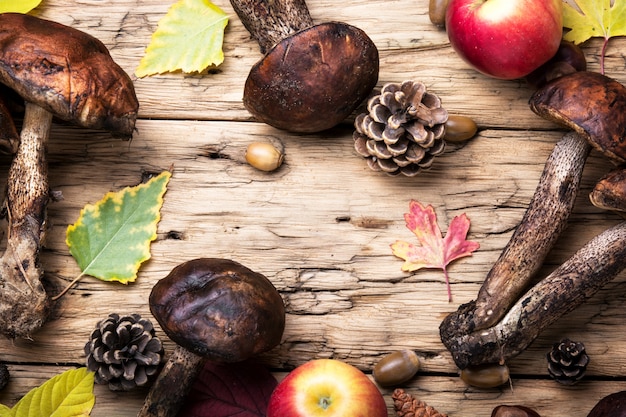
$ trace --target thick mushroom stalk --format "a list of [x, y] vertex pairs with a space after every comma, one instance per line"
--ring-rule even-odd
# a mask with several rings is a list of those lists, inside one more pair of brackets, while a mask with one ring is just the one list
[[41, 280], [43, 272], [39, 264], [38, 255], [45, 232], [44, 220], [49, 191], [47, 173], [46, 149], [52, 117], [49, 112], [34, 104], [27, 103], [19, 147], [9, 171], [6, 201], [6, 207], [9, 224], [6, 250], [0, 260], [0, 327], [5, 335], [11, 338], [22, 336], [27, 337], [40, 328], [47, 316], [49, 301]]
[[370, 38], [360, 29], [346, 23], [331, 22], [314, 25], [304, 0], [231, 0], [231, 4], [245, 26], [258, 42], [265, 56], [252, 67], [245, 84], [243, 102], [248, 111], [259, 120], [280, 129], [296, 132], [308, 133], [326, 130], [342, 122], [372, 91], [378, 79], [379, 59], [378, 50]]
[[[626, 222], [622, 222], [595, 237], [558, 268], [526, 292], [511, 307], [500, 321], [491, 327], [464, 333], [456, 332], [454, 323], [448, 318], [444, 319], [441, 329], [441, 337], [458, 367], [463, 369], [468, 366], [503, 362], [518, 355], [531, 344], [541, 332], [561, 317], [581, 305], [626, 268]], [[457, 314], [462, 319], [472, 315], [472, 302], [463, 305]]]
[[[566, 225], [574, 203], [586, 157], [592, 146], [615, 162], [626, 158], [626, 149], [622, 144], [621, 137], [626, 128], [626, 87], [612, 79], [594, 72], [577, 72], [555, 79], [536, 92], [530, 100], [531, 109], [543, 117], [572, 129], [557, 145], [548, 159], [534, 196], [522, 220], [505, 249], [488, 274], [476, 300], [464, 305], [444, 319], [440, 327], [441, 339], [461, 369], [469, 365], [505, 361], [524, 350], [544, 328], [570, 309], [580, 304], [581, 298], [577, 292], [581, 287], [600, 288], [586, 281], [597, 279], [602, 282], [612, 279], [624, 266], [618, 256], [610, 256], [611, 264], [587, 273], [583, 267], [574, 281], [571, 272], [566, 268], [568, 278], [551, 290], [558, 302], [548, 302], [548, 297], [541, 309], [524, 305], [548, 295], [541, 282], [531, 297], [523, 294], [541, 266], [545, 257]], [[594, 263], [592, 250], [581, 250], [566, 264], [581, 265]], [[609, 255], [616, 250], [609, 241], [613, 235], [607, 235], [608, 242], [594, 241], [593, 246], [609, 246]], [[499, 346], [499, 355], [491, 354], [492, 344]], [[558, 277], [564, 272], [560, 269], [555, 273]], [[602, 277], [594, 278], [595, 273], [602, 273]]]
[[154, 285], [149, 298], [151, 312], [163, 330], [177, 345], [148, 394], [138, 417], [172, 417], [177, 415], [196, 377], [207, 360], [229, 363], [242, 361], [269, 350], [280, 343], [285, 326], [285, 312], [282, 298], [271, 282], [264, 276], [234, 261], [216, 258], [201, 258], [188, 261], [175, 267], [169, 274]]
[[131, 78], [114, 62], [103, 44], [88, 34], [57, 23], [22, 14], [0, 13], [0, 82], [18, 93], [26, 102], [23, 126], [19, 148], [9, 171], [6, 200], [5, 204], [9, 221], [7, 247], [0, 261], [0, 332], [10, 338], [29, 337], [45, 322], [50, 302], [42, 284], [43, 270], [39, 264], [39, 254], [45, 232], [46, 209], [49, 198], [48, 172], [46, 153], [51, 120], [56, 117], [84, 127], [109, 130], [116, 136], [130, 138], [134, 129], [138, 104]]

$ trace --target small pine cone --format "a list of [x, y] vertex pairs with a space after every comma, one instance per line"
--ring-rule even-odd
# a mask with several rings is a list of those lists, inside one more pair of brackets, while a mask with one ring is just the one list
[[395, 389], [392, 394], [392, 398], [394, 403], [394, 408], [398, 417], [447, 417], [447, 415], [440, 413], [432, 407], [421, 401], [416, 399], [411, 395], [407, 393], [402, 389]]
[[565, 385], [573, 385], [583, 378], [589, 361], [589, 357], [586, 353], [584, 344], [579, 342], [574, 342], [566, 338], [554, 344], [552, 350], [547, 354], [548, 368], [550, 376], [558, 382]]
[[86, 344], [84, 350], [87, 357], [86, 362], [88, 370], [95, 372], [95, 382], [99, 384], [108, 384], [111, 391], [128, 391], [136, 387], [145, 385], [151, 376], [156, 374], [163, 358], [164, 349], [162, 343], [155, 335], [155, 329], [150, 321], [142, 318], [137, 314], [122, 316], [115, 314], [110, 314], [108, 318], [97, 323], [95, 330], [91, 333], [90, 340]]
[[420, 82], [405, 81], [401, 83], [389, 83], [383, 86], [380, 93], [369, 100], [367, 107], [368, 112], [360, 114], [355, 119], [354, 145], [357, 153], [366, 158], [371, 169], [385, 172], [391, 175], [402, 174], [411, 177], [416, 175], [422, 170], [430, 168], [436, 156], [444, 152], [445, 144], [443, 139], [448, 113], [441, 105], [441, 100], [435, 94], [427, 92], [424, 84]]

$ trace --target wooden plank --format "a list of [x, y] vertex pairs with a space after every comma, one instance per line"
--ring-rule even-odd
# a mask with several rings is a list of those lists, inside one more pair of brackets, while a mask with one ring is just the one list
[[[206, 256], [232, 258], [268, 276], [285, 298], [288, 324], [281, 345], [261, 358], [281, 377], [292, 368], [312, 358], [331, 357], [347, 361], [368, 372], [385, 353], [404, 348], [416, 349], [422, 363], [421, 373], [405, 387], [449, 416], [486, 415], [499, 403], [523, 403], [546, 415], [583, 415], [603, 395], [624, 389], [626, 358], [621, 335], [626, 334], [622, 310], [626, 275], [622, 274], [581, 307], [548, 328], [525, 352], [510, 362], [513, 386], [484, 391], [466, 387], [457, 376], [457, 369], [439, 339], [438, 326], [444, 316], [474, 298], [486, 274], [518, 224], [533, 193], [547, 156], [563, 132], [531, 113], [526, 102], [532, 92], [523, 81], [492, 81], [470, 69], [451, 51], [444, 32], [429, 24], [426, 2], [353, 0], [338, 5], [328, 0], [309, 0], [315, 21], [343, 20], [365, 29], [381, 50], [380, 84], [418, 78], [440, 95], [450, 112], [470, 115], [480, 124], [480, 134], [467, 144], [449, 147], [430, 170], [414, 178], [390, 177], [370, 171], [353, 149], [350, 122], [322, 134], [304, 136], [284, 133], [252, 120], [240, 101], [247, 72], [261, 54], [225, 0], [216, 1], [232, 17], [225, 35], [225, 64], [207, 74], [169, 74], [134, 80], [141, 105], [137, 133], [131, 142], [114, 141], [109, 135], [55, 124], [49, 150], [51, 187], [64, 197], [49, 206], [49, 235], [41, 257], [47, 278], [56, 292], [80, 272], [65, 246], [65, 228], [76, 220], [82, 207], [101, 198], [105, 193], [140, 183], [144, 177], [169, 169], [173, 170], [151, 259], [142, 266], [137, 282], [126, 286], [86, 277], [56, 305], [53, 317], [32, 340], [0, 341], [0, 360], [8, 362], [13, 376], [10, 385], [0, 393], [0, 403], [11, 405], [32, 388], [60, 371], [84, 364], [83, 347], [97, 321], [114, 312], [151, 316], [146, 301], [153, 284], [183, 260]], [[102, 39], [127, 72], [132, 75], [158, 22], [172, 3], [160, 0], [87, 0], [75, 1], [47, 0], [34, 12], [38, 15], [77, 27]], [[388, 245], [398, 239], [413, 241], [402, 219], [411, 198], [434, 206], [444, 233], [453, 217], [466, 212], [472, 222], [470, 237], [482, 246], [473, 256], [453, 263], [449, 269], [454, 300], [448, 304], [442, 273], [434, 269], [409, 274], [400, 271], [401, 260], [393, 256]], [[586, 198], [596, 179], [612, 167], [594, 151], [588, 161], [570, 225], [546, 261], [541, 275], [546, 275], [592, 237], [621, 220], [617, 215], [598, 210]], [[562, 387], [547, 378], [545, 354], [553, 343], [566, 336], [584, 342], [592, 359], [585, 382], [574, 387]], [[146, 392], [112, 393], [106, 387], [96, 386], [97, 403], [92, 416], [135, 416]], [[275, 173], [261, 173], [244, 162], [244, 149], [251, 141], [273, 141], [286, 149], [285, 165]], [[623, 67], [626, 39], [614, 39], [607, 53], [607, 73], [626, 83]], [[585, 44], [590, 69], [598, 70], [597, 54], [601, 44], [595, 40]], [[175, 346], [158, 329], [169, 353]], [[7, 167], [11, 159], [1, 156], [0, 163]], [[0, 183], [7, 181], [2, 169]], [[391, 407], [388, 390], [383, 390]]]

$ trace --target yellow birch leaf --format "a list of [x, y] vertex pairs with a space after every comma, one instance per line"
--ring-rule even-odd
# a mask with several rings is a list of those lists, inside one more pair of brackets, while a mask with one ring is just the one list
[[201, 72], [212, 65], [222, 64], [224, 57], [222, 49], [224, 30], [228, 22], [228, 17], [222, 10], [207, 0], [180, 0], [171, 7], [167, 13], [160, 21], [157, 29], [154, 33], [144, 55], [135, 71], [136, 77], [142, 77], [181, 70], [186, 73]]
[[109, 192], [96, 204], [88, 204], [82, 209], [78, 220], [67, 228], [66, 241], [72, 255], [78, 263], [83, 275], [90, 275], [105, 281], [117, 281], [125, 284], [136, 279], [138, 270], [141, 264], [150, 258], [150, 244], [157, 236], [157, 224], [160, 219], [160, 210], [171, 173], [166, 171], [143, 184], [133, 187], [127, 187], [117, 193]]
[[24, 14], [29, 12], [40, 4], [42, 0], [0, 0], [0, 13], [12, 12], [19, 13], [24, 13]]

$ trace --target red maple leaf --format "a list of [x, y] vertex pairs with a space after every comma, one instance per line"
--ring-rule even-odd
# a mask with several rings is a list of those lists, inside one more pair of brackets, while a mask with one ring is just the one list
[[424, 268], [439, 268], [443, 270], [448, 294], [448, 300], [452, 301], [451, 292], [447, 267], [451, 262], [462, 257], [469, 256], [479, 248], [479, 242], [465, 240], [470, 226], [470, 222], [465, 213], [452, 219], [444, 239], [438, 225], [436, 213], [431, 205], [425, 207], [417, 201], [411, 200], [409, 213], [405, 214], [406, 227], [414, 233], [419, 241], [419, 246], [399, 240], [390, 245], [394, 255], [405, 260], [402, 266], [403, 271], [412, 272]]
[[235, 363], [223, 363], [207, 362], [194, 382], [185, 404], [178, 415], [188, 417], [265, 417], [267, 408], [271, 394], [277, 385], [277, 381], [266, 366], [251, 360]]

